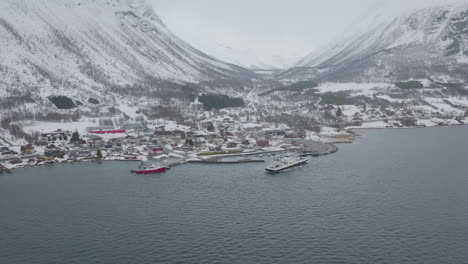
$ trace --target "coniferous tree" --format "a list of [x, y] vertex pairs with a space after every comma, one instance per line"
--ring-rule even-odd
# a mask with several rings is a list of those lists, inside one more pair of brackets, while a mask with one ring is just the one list
[[342, 112], [341, 108], [338, 108], [337, 113], [336, 111], [336, 115], [337, 117], [341, 117], [343, 113]]
[[78, 132], [76, 130], [72, 135], [70, 142], [73, 143], [78, 142], [80, 140], [80, 136]]
[[186, 139], [185, 143], [188, 145], [189, 145], [193, 146], [194, 144], [193, 140], [191, 139]]
[[214, 128], [213, 124], [210, 124], [207, 129], [209, 132], [214, 132], [215, 130], [215, 126]]
[[98, 149], [97, 152], [97, 159], [101, 160], [103, 157], [102, 153], [100, 149]]

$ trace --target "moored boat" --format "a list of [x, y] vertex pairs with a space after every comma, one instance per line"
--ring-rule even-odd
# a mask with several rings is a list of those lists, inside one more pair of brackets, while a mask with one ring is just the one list
[[278, 173], [291, 168], [302, 165], [306, 163], [307, 163], [308, 159], [305, 158], [300, 156], [293, 156], [291, 157], [286, 157], [280, 158], [276, 160], [275, 161], [273, 165], [266, 168], [267, 171], [273, 173]]
[[147, 166], [149, 167], [140, 168], [135, 171], [136, 174], [145, 174], [160, 173], [164, 172], [169, 169], [168, 168], [163, 166]]

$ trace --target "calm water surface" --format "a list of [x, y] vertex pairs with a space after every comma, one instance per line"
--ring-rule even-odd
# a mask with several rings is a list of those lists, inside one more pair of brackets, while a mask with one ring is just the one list
[[0, 175], [0, 263], [435, 263], [468, 263], [468, 127], [443, 128], [408, 130], [383, 130], [365, 131], [363, 138], [354, 144], [340, 146], [341, 151], [334, 155], [312, 159], [309, 165], [278, 175], [265, 175], [264, 164], [232, 165], [188, 165], [175, 168], [166, 174], [143, 176], [130, 174], [129, 170], [135, 167], [135, 163], [76, 164], [18, 170], [14, 174]]

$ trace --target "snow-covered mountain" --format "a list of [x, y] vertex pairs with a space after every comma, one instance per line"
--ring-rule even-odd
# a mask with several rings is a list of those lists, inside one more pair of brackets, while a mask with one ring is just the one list
[[442, 81], [468, 81], [468, 17], [468, 3], [462, 3], [457, 5], [433, 6], [392, 15], [377, 10], [353, 27], [345, 34], [325, 47], [314, 52], [297, 63], [293, 69], [283, 73], [283, 77], [298, 78], [313, 78], [337, 81], [351, 81], [366, 82], [370, 81], [389, 82], [418, 78], [429, 78]]
[[239, 78], [253, 74], [249, 70], [218, 60], [199, 51], [172, 34], [158, 17], [149, 1], [142, 0], [3, 0], [0, 3], [0, 97], [15, 95], [19, 91], [29, 91], [43, 98], [52, 94], [64, 94], [78, 97], [87, 93], [93, 94], [100, 93], [104, 96], [109, 91], [137, 86], [156, 90], [161, 82], [196, 82], [221, 79]]

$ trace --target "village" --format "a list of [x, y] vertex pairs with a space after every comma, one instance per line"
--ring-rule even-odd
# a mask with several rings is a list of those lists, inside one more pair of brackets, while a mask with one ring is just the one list
[[[359, 135], [354, 131], [361, 128], [402, 128], [440, 126], [465, 124], [468, 111], [463, 115], [431, 112], [415, 108], [383, 109], [378, 106], [358, 106], [354, 105], [338, 106], [329, 104], [307, 113], [295, 113], [291, 104], [282, 110], [270, 109], [270, 113], [280, 112], [284, 114], [267, 116], [268, 105], [260, 109], [255, 106], [226, 108], [209, 112], [197, 99], [183, 112], [182, 119], [169, 117], [153, 119], [145, 118], [141, 115], [127, 120], [113, 113], [92, 122], [58, 123], [44, 123], [29, 128], [28, 132], [36, 133], [36, 138], [32, 141], [4, 141], [0, 146], [0, 172], [7, 172], [19, 168], [50, 164], [91, 161], [139, 161], [145, 164], [158, 164], [162, 166], [171, 167], [189, 162], [204, 163], [226, 163], [226, 158], [230, 159], [228, 163], [255, 162], [263, 162], [259, 155], [281, 152], [298, 151], [302, 154], [323, 155], [338, 151], [334, 144], [353, 142]], [[324, 117], [321, 124], [314, 123], [319, 116]]]
[[[258, 124], [237, 122], [230, 118], [223, 118], [180, 125], [173, 121], [160, 121], [146, 124], [136, 123], [129, 123], [123, 124], [117, 128], [111, 126], [91, 127], [86, 127], [86, 133], [81, 134], [77, 131], [61, 129], [40, 134], [38, 142], [17, 146], [0, 146], [0, 170], [4, 172], [18, 168], [61, 163], [92, 161], [139, 161], [149, 164], [159, 163], [169, 167], [189, 162], [222, 163], [221, 157], [240, 157], [228, 163], [260, 162], [264, 160], [246, 159], [241, 157], [289, 151], [306, 151], [315, 155], [328, 154], [338, 150], [333, 145], [311, 141], [306, 143], [297, 138], [293, 129], [268, 123]], [[314, 143], [314, 147], [307, 147]]]

